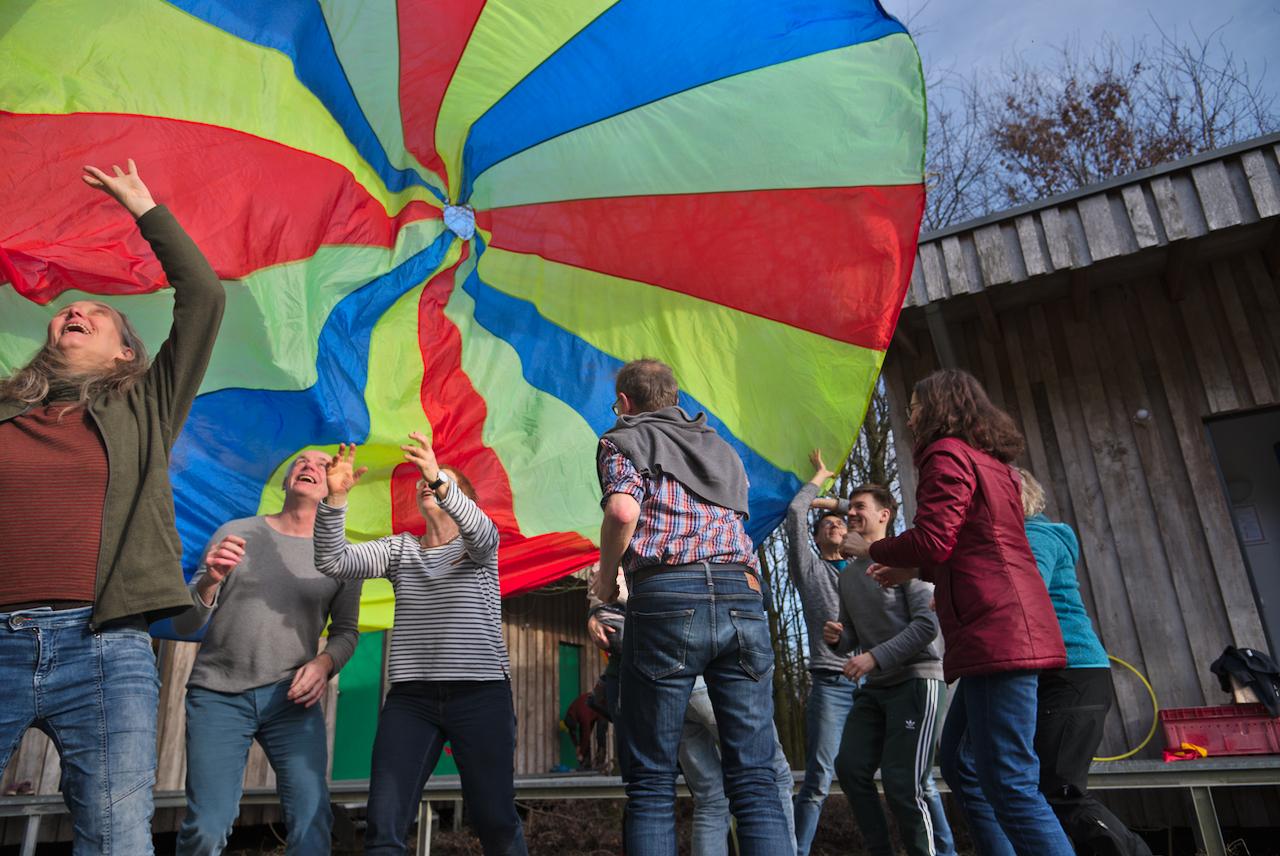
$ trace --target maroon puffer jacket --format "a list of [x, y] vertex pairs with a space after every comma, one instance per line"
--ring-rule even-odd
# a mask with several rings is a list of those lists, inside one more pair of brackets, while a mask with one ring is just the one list
[[936, 607], [945, 644], [944, 669], [948, 682], [963, 676], [1020, 670], [1058, 669], [1066, 666], [1066, 655], [1060, 627], [1025, 534], [1019, 475], [1009, 466], [955, 438], [944, 438], [929, 445], [920, 456], [917, 509], [911, 530], [871, 544], [871, 559], [889, 566], [922, 568], [922, 576], [936, 583]]

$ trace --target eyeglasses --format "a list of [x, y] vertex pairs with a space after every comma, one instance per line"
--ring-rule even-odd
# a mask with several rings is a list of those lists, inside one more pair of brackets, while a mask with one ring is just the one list
[[619, 401], [620, 400], [616, 399], [611, 406], [611, 410], [614, 415], [618, 416], [622, 415]]

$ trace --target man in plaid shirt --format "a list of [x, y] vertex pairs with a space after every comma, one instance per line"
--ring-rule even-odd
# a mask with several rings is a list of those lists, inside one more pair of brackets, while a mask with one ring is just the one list
[[771, 678], [774, 658], [752, 544], [742, 525], [747, 515], [747, 480], [741, 460], [700, 414], [694, 419], [677, 405], [679, 392], [671, 367], [653, 359], [625, 364], [616, 378], [615, 426], [601, 438], [597, 461], [602, 491], [601, 566], [592, 587], [601, 601], [610, 602], [617, 596], [615, 568], [624, 567], [630, 592], [623, 641], [621, 683], [621, 732], [631, 754], [631, 773], [627, 786], [626, 850], [630, 856], [676, 856], [674, 806], [677, 756], [684, 716], [696, 677], [703, 674], [719, 726], [725, 788], [738, 823], [738, 839], [744, 856], [795, 853], [771, 767], [775, 748]]

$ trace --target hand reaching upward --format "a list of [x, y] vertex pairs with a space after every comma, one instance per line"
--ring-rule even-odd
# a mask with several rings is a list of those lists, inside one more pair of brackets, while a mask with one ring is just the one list
[[329, 494], [325, 502], [332, 507], [345, 506], [347, 494], [350, 490], [368, 470], [368, 467], [355, 468], [356, 444], [339, 444], [338, 452], [326, 465], [326, 478]]
[[401, 446], [406, 461], [416, 466], [423, 480], [429, 483], [436, 481], [439, 477], [439, 466], [430, 441], [422, 432], [410, 432], [409, 436], [413, 443]]
[[834, 477], [835, 473], [828, 468], [824, 463], [820, 449], [813, 449], [809, 456], [810, 463], [815, 467], [815, 473], [809, 482], [821, 487], [829, 480]]
[[128, 173], [116, 165], [111, 166], [115, 175], [110, 175], [97, 167], [86, 165], [81, 178], [88, 186], [101, 190], [116, 200], [137, 219], [156, 205], [149, 190], [138, 174], [136, 166], [132, 159], [128, 159]]

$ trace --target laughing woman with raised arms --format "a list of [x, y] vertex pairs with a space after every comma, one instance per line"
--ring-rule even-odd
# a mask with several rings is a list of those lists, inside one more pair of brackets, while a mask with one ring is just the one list
[[514, 800], [515, 719], [509, 679], [509, 662], [501, 631], [501, 605], [497, 563], [499, 534], [496, 526], [477, 504], [471, 482], [455, 468], [439, 466], [427, 437], [414, 431], [403, 457], [418, 468], [417, 503], [427, 527], [420, 538], [406, 532], [353, 546], [344, 539], [347, 495], [367, 468], [355, 468], [355, 446], [341, 446], [327, 468], [328, 498], [320, 504], [314, 536], [316, 568], [326, 575], [348, 579], [389, 578], [395, 593], [395, 611], [390, 650], [389, 677], [391, 686], [380, 714], [373, 752], [365, 854], [405, 854], [408, 829], [417, 812], [424, 786], [448, 740], [460, 773], [465, 804], [486, 856], [523, 856], [527, 848]]
[[74, 854], [152, 854], [151, 832], [159, 681], [147, 623], [183, 611], [193, 604], [183, 578], [168, 469], [170, 452], [200, 386], [221, 320], [225, 297], [220, 279], [166, 207], [157, 206], [131, 160], [127, 170], [84, 167], [83, 182], [111, 196], [131, 215], [165, 271], [174, 296], [173, 326], [154, 361], [149, 361], [141, 339], [123, 314], [106, 303], [81, 299], [60, 309], [49, 323], [46, 342], [29, 363], [0, 383], [0, 540], [4, 554], [0, 575], [0, 771], [30, 725], [51, 736], [61, 756], [63, 797], [72, 815]]

